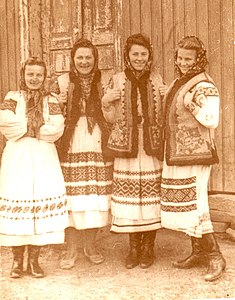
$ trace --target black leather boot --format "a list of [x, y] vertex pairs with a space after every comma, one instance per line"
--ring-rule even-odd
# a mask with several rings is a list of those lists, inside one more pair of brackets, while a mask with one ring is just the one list
[[18, 278], [22, 277], [23, 269], [23, 258], [24, 254], [25, 246], [14, 246], [13, 248], [12, 246], [13, 259], [12, 270], [11, 268], [10, 277], [13, 278]]
[[145, 269], [146, 268], [150, 267], [153, 264], [154, 260], [154, 243], [156, 235], [156, 230], [154, 231], [143, 232], [142, 246], [141, 248], [140, 267]]
[[27, 272], [29, 275], [30, 273], [32, 277], [36, 278], [40, 278], [44, 277], [44, 273], [40, 266], [39, 265], [38, 259], [40, 251], [40, 246], [29, 245], [28, 248], [28, 259]]
[[138, 233], [131, 233], [129, 234], [130, 246], [130, 250], [128, 256], [127, 256], [125, 265], [127, 269], [131, 269], [139, 265], [140, 255], [141, 247], [141, 243], [142, 233], [140, 232], [136, 232]]
[[185, 269], [191, 268], [195, 266], [202, 265], [207, 263], [207, 256], [202, 245], [202, 239], [200, 238], [191, 237], [192, 251], [191, 255], [188, 257], [182, 260], [175, 262], [173, 262], [173, 266], [178, 268]]
[[208, 281], [213, 281], [219, 278], [222, 274], [226, 267], [226, 262], [220, 251], [219, 245], [218, 244], [214, 233], [208, 233], [210, 234], [205, 234], [201, 237], [207, 246], [207, 251], [209, 263], [207, 273], [205, 276], [205, 280]]

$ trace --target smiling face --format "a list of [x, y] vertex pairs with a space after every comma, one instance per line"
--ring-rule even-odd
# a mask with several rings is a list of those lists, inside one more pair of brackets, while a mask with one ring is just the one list
[[35, 65], [26, 65], [25, 67], [25, 71], [24, 75], [25, 83], [28, 89], [35, 90], [39, 90], [42, 85], [44, 81], [45, 77], [45, 69], [43, 66]]
[[176, 62], [180, 70], [183, 74], [186, 74], [196, 62], [197, 54], [196, 50], [191, 49], [179, 48], [177, 52], [177, 57]]
[[92, 70], [94, 66], [95, 62], [95, 58], [93, 54], [92, 48], [82, 47], [76, 50], [74, 57], [74, 63], [77, 70], [80, 74], [85, 75], [89, 74]]
[[143, 46], [135, 44], [131, 46], [129, 53], [129, 59], [132, 66], [137, 72], [141, 72], [143, 70], [147, 63], [149, 58], [149, 50]]

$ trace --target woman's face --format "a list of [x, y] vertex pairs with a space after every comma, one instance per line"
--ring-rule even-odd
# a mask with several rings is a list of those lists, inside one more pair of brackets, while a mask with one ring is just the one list
[[91, 48], [81, 47], [76, 50], [74, 58], [74, 63], [77, 70], [80, 74], [85, 75], [89, 74], [92, 70], [94, 66], [95, 60], [95, 56], [94, 58], [93, 52]]
[[137, 45], [132, 45], [129, 52], [129, 59], [132, 66], [135, 70], [139, 72], [143, 70], [147, 63], [149, 58], [149, 50], [143, 46], [141, 45], [139, 45], [135, 44]]
[[197, 55], [196, 50], [190, 49], [179, 48], [177, 52], [177, 58], [176, 62], [180, 70], [183, 74], [187, 73], [196, 62]]
[[26, 65], [24, 74], [25, 80], [26, 85], [28, 89], [35, 90], [39, 90], [42, 85], [44, 81], [45, 77], [45, 69], [43, 66], [35, 65]]

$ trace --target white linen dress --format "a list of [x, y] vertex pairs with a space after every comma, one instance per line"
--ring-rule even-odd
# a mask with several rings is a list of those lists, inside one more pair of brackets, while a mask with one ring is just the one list
[[0, 245], [4, 246], [37, 245], [64, 243], [64, 230], [68, 224], [68, 218], [65, 193], [65, 186], [61, 169], [56, 149], [54, 142], [62, 135], [64, 127], [64, 119], [62, 115], [56, 98], [49, 96], [45, 96], [43, 100], [43, 111], [44, 123], [40, 129], [40, 139], [25, 136], [27, 132], [27, 125], [25, 95], [25, 91], [11, 91], [6, 96], [0, 107], [0, 131], [8, 139], [3, 153], [0, 174]]

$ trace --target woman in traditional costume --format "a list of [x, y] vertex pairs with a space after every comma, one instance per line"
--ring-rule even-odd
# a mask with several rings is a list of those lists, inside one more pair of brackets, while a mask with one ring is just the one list
[[[64, 110], [66, 117], [64, 133], [59, 143], [58, 149], [59, 153], [66, 186], [69, 212], [69, 226], [66, 230], [67, 253], [61, 262], [61, 269], [69, 269], [73, 267], [78, 256], [78, 243], [83, 244], [84, 255], [94, 264], [99, 264], [103, 262], [105, 258], [101, 252], [96, 248], [96, 237], [99, 229], [107, 226], [110, 222], [110, 200], [112, 181], [113, 164], [112, 160], [105, 156], [104, 151], [108, 133], [108, 127], [103, 115], [101, 108], [101, 99], [103, 92], [101, 81], [101, 73], [98, 67], [98, 52], [96, 47], [89, 40], [81, 38], [77, 41], [71, 50], [71, 64], [70, 71], [58, 77], [56, 85], [51, 89], [59, 94], [59, 98]], [[79, 239], [79, 233], [82, 233], [83, 241]]]
[[203, 263], [208, 264], [208, 270], [204, 280], [208, 281], [212, 281], [220, 277], [226, 265], [225, 261], [221, 253], [213, 231], [213, 227], [210, 219], [207, 187], [212, 165], [218, 162], [218, 158], [214, 138], [214, 131], [219, 122], [219, 105], [220, 101], [218, 91], [212, 78], [204, 71], [207, 64], [206, 51], [202, 42], [196, 36], [188, 36], [179, 41], [176, 49], [175, 58], [176, 67], [179, 77], [171, 85], [165, 99], [166, 105], [165, 112], [165, 158], [163, 166], [161, 189], [161, 214], [162, 226], [171, 229], [181, 231], [186, 233], [191, 237], [192, 249], [192, 254], [185, 259], [174, 263], [174, 266], [181, 268], [190, 268]]
[[162, 102], [161, 95], [166, 88], [161, 77], [156, 70], [151, 70], [153, 54], [149, 39], [141, 34], [134, 34], [127, 39], [124, 51], [125, 70], [113, 76], [108, 89], [102, 100], [104, 116], [108, 122], [112, 124], [112, 129], [107, 145], [109, 152], [114, 158], [114, 169], [113, 188], [111, 202], [112, 222], [111, 231], [118, 233], [129, 233], [130, 250], [125, 263], [126, 268], [131, 269], [138, 265], [142, 268], [149, 268], [153, 263], [155, 257], [153, 253], [156, 231], [161, 228], [160, 211], [160, 186], [162, 167]]
[[41, 245], [64, 243], [64, 230], [67, 226], [68, 220], [63, 176], [54, 142], [60, 138], [64, 129], [64, 118], [56, 98], [44, 90], [44, 81], [46, 77], [46, 67], [44, 62], [36, 58], [30, 58], [22, 65], [21, 74], [20, 91], [9, 91], [0, 106], [0, 131], [6, 137], [7, 141], [2, 157], [0, 176], [0, 246], [11, 246], [14, 258], [11, 273], [11, 278], [20, 278], [23, 273], [23, 258], [26, 244], [28, 247], [28, 259], [27, 272], [36, 278], [43, 277], [44, 273], [38, 262]]

